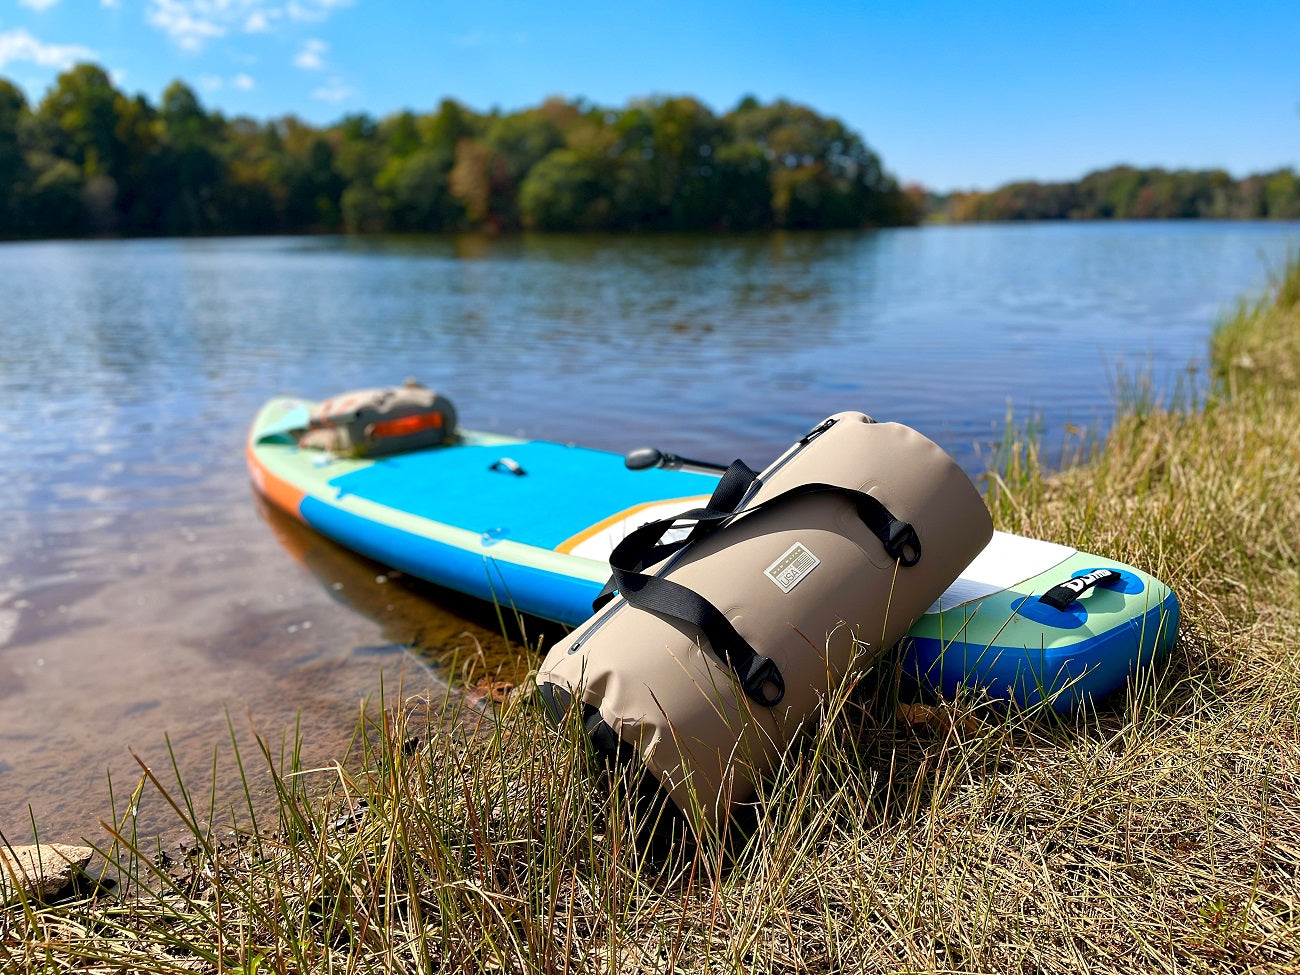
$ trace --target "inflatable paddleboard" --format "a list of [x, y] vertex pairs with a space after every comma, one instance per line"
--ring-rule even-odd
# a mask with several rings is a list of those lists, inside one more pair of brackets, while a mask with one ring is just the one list
[[[720, 475], [708, 465], [628, 469], [621, 455], [576, 446], [461, 430], [457, 443], [373, 459], [355, 459], [297, 446], [314, 402], [280, 396], [263, 405], [249, 431], [246, 454], [254, 487], [275, 506], [342, 545], [389, 567], [517, 612], [575, 626], [584, 621], [609, 574], [608, 557], [614, 545], [639, 525], [699, 505], [710, 497]], [[1028, 704], [1046, 699], [1061, 712], [1118, 689], [1136, 669], [1166, 653], [1176, 636], [1179, 604], [1166, 585], [1136, 568], [1046, 542], [996, 532], [988, 547], [913, 627], [901, 645], [906, 674], [950, 699], [962, 685]]]

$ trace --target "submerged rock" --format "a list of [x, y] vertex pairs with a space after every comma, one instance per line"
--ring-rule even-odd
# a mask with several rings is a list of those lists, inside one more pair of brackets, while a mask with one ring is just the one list
[[17, 897], [20, 891], [25, 897], [45, 901], [55, 897], [70, 885], [86, 866], [94, 852], [90, 847], [61, 844], [42, 844], [38, 846], [0, 847], [0, 903]]

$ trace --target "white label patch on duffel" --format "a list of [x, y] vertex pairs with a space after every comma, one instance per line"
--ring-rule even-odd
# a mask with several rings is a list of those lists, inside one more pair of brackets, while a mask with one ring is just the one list
[[779, 587], [784, 593], [788, 593], [820, 564], [820, 560], [801, 543], [795, 543], [779, 558], [765, 570], [765, 575]]

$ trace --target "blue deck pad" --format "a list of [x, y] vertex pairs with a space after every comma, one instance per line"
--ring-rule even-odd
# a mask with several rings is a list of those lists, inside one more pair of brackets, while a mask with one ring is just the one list
[[[679, 470], [627, 470], [620, 455], [585, 448], [536, 441], [498, 446], [463, 446], [418, 452], [379, 460], [367, 467], [328, 482], [343, 495], [352, 495], [402, 511], [501, 540], [509, 540], [550, 550], [608, 517], [639, 504], [711, 494], [718, 481], [716, 476]], [[526, 472], [519, 476], [507, 470], [491, 470], [493, 464], [508, 458]]]

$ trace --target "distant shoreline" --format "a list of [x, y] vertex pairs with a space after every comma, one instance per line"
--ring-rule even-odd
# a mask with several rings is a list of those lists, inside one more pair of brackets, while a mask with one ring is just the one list
[[935, 193], [895, 176], [859, 133], [803, 104], [746, 97], [721, 114], [691, 96], [634, 99], [618, 109], [558, 98], [513, 113], [479, 112], [448, 98], [427, 114], [403, 111], [379, 119], [360, 112], [320, 127], [290, 116], [265, 121], [208, 111], [188, 84], [175, 80], [154, 106], [142, 95], [127, 97], [100, 66], [82, 63], [60, 74], [40, 102], [30, 106], [21, 88], [0, 77], [0, 239], [67, 239], [343, 233], [356, 235], [485, 232], [719, 233], [780, 230], [817, 231], [951, 223], [1087, 219], [1300, 219], [1300, 178], [1291, 168], [1234, 179], [1225, 170], [1170, 170], [1119, 165], [1067, 182], [1020, 181], [987, 191]]
[[96, 234], [53, 236], [0, 236], [0, 244], [87, 241], [123, 241], [272, 239], [281, 237], [342, 238], [358, 241], [410, 240], [452, 238], [507, 241], [535, 237], [562, 239], [566, 237], [605, 237], [621, 239], [736, 237], [761, 237], [786, 234], [813, 235], [949, 227], [1060, 225], [1108, 225], [1131, 224], [1153, 226], [1164, 224], [1225, 224], [1266, 226], [1300, 223], [1300, 217], [1232, 217], [1108, 218], [1049, 217], [1033, 219], [997, 219], [953, 221], [940, 215], [927, 218], [916, 224], [843, 228], [768, 228], [752, 230], [658, 231], [620, 231], [598, 230], [548, 231], [520, 229], [502, 230], [475, 228], [433, 231], [386, 231], [352, 232], [340, 230], [315, 230], [176, 234], [172, 233]]
[[1197, 219], [1261, 221], [1300, 219], [1300, 178], [1294, 169], [1287, 168], [1234, 179], [1223, 170], [1174, 170], [1117, 166], [1091, 172], [1076, 181], [1055, 182], [1017, 181], [992, 190], [926, 195], [925, 221], [951, 223], [1074, 220], [1138, 220]]

